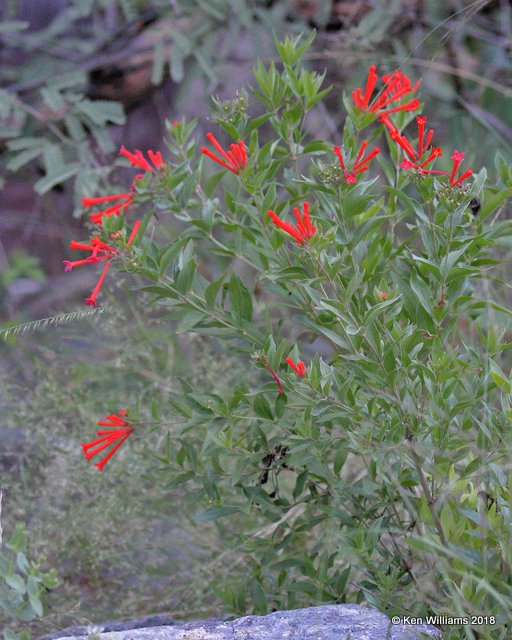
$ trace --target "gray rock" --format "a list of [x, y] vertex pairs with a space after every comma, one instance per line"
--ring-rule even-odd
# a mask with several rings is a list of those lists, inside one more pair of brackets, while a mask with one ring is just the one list
[[176, 624], [171, 616], [163, 614], [156, 614], [126, 621], [113, 620], [94, 625], [70, 627], [61, 631], [40, 637], [39, 640], [58, 640], [70, 637], [76, 639], [80, 637], [87, 637], [92, 627], [95, 627], [103, 633], [123, 631], [145, 628], [163, 626], [170, 626]]
[[[418, 640], [422, 638], [443, 638], [439, 629], [429, 625], [393, 625], [387, 616], [375, 610], [358, 605], [329, 605], [288, 611], [278, 611], [265, 616], [249, 616], [230, 621], [213, 621], [191, 622], [179, 625], [142, 628], [136, 630], [104, 632], [92, 637], [104, 640]], [[77, 636], [65, 636], [60, 640], [78, 640]], [[87, 640], [87, 636], [79, 636], [79, 640]]]

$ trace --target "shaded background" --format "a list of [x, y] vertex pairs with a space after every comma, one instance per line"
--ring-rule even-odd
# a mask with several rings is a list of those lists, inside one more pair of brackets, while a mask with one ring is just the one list
[[[62, 260], [70, 257], [68, 241], [88, 236], [80, 198], [123, 190], [133, 174], [117, 157], [118, 147], [165, 150], [166, 120], [198, 118], [200, 135], [216, 126], [209, 116], [212, 98], [231, 99], [252, 81], [252, 68], [258, 56], [267, 64], [276, 57], [273, 38], [317, 29], [318, 35], [306, 59], [311, 68], [326, 72], [325, 84], [334, 88], [306, 122], [312, 136], [339, 143], [344, 115], [341, 95], [364, 83], [369, 64], [376, 63], [382, 73], [399, 66], [414, 80], [422, 79], [422, 99], [438, 144], [466, 152], [466, 166], [487, 168], [492, 181], [496, 150], [508, 159], [512, 143], [511, 74], [512, 3], [502, 0], [472, 2], [437, 0], [295, 0], [283, 1], [215, 0], [4, 0], [0, 12], [0, 328], [86, 308], [82, 303], [97, 279], [91, 271], [63, 273]], [[217, 357], [213, 347], [197, 336], [172, 339], [165, 324], [144, 307], [144, 297], [129, 300], [125, 275], [106, 285], [105, 311], [49, 327], [35, 327], [0, 342], [0, 485], [4, 493], [3, 530], [22, 520], [28, 526], [34, 553], [44, 553], [61, 578], [61, 586], [51, 596], [51, 615], [36, 627], [41, 633], [73, 623], [165, 611], [184, 619], [222, 613], [220, 597], [214, 590], [216, 576], [226, 570], [243, 571], [222, 524], [197, 527], [186, 514], [193, 505], [180, 503], [179, 491], [167, 486], [148, 452], [164, 445], [166, 433], [155, 434], [121, 464], [100, 477], [86, 467], [78, 447], [101, 416], [134, 402], [150, 407], [155, 420], [179, 373], [193, 377], [198, 386], [223, 391], [243, 373], [240, 363], [226, 360], [222, 378], [208, 366], [208, 359]], [[172, 238], [179, 230], [179, 222], [161, 219], [162, 238]]]

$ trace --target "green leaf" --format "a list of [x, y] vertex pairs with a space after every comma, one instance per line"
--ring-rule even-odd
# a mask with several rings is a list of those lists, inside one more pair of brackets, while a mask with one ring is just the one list
[[205, 319], [205, 315], [202, 311], [196, 310], [191, 310], [186, 313], [181, 320], [176, 330], [176, 334], [179, 334], [189, 332], [194, 326], [198, 324]]
[[293, 496], [296, 501], [302, 493], [304, 489], [308, 476], [308, 472], [309, 471], [305, 470], [298, 475], [296, 482], [293, 492]]
[[336, 345], [340, 347], [345, 350], [349, 350], [349, 346], [347, 342], [339, 335], [335, 332], [323, 326], [319, 325], [315, 328], [324, 335]]
[[264, 419], [273, 420], [273, 416], [271, 408], [264, 394], [260, 394], [255, 397], [253, 404], [253, 408], [256, 414]]
[[103, 127], [109, 122], [120, 125], [125, 124], [125, 116], [123, 108], [121, 104], [117, 102], [105, 100], [100, 100], [92, 101], [87, 98], [76, 103], [75, 109], [89, 118], [96, 125]]
[[265, 593], [259, 582], [256, 578], [253, 578], [251, 585], [251, 597], [254, 607], [254, 613], [257, 615], [265, 615], [267, 612], [267, 605]]
[[169, 72], [171, 77], [174, 82], [179, 83], [183, 80], [184, 76], [184, 55], [182, 51], [178, 47], [174, 47], [171, 51], [169, 61]]
[[450, 273], [454, 266], [467, 249], [469, 245], [466, 245], [460, 249], [450, 252], [441, 260], [440, 267], [441, 273], [443, 278], [447, 279]]
[[81, 70], [66, 72], [67, 73], [56, 74], [49, 79], [47, 83], [48, 87], [56, 89], [61, 89], [75, 87], [82, 85], [86, 85], [88, 81], [88, 77], [86, 72]]
[[240, 506], [224, 506], [222, 507], [210, 508], [197, 515], [194, 519], [198, 522], [204, 522], [213, 520], [231, 515], [240, 511]]
[[162, 81], [164, 73], [165, 67], [165, 59], [164, 52], [165, 54], [164, 46], [162, 41], [158, 41], [154, 48], [153, 57], [153, 61], [152, 76], [151, 81], [153, 85], [160, 85]]
[[4, 577], [11, 573], [10, 566], [10, 564], [5, 555], [0, 551], [0, 577]]
[[80, 166], [78, 163], [69, 163], [71, 164], [64, 165], [57, 171], [48, 174], [39, 180], [34, 185], [34, 189], [41, 195], [46, 193], [59, 184], [67, 180], [78, 173]]
[[180, 271], [176, 280], [176, 288], [180, 293], [184, 294], [188, 292], [191, 287], [193, 283], [196, 271], [196, 262], [192, 257], [185, 265]]
[[140, 288], [139, 291], [145, 291], [151, 293], [157, 294], [158, 298], [170, 298], [172, 299], [178, 297], [174, 289], [168, 286], [162, 285], [149, 285]]
[[30, 605], [35, 612], [40, 619], [43, 614], [43, 605], [39, 596], [40, 592], [40, 588], [36, 576], [29, 576], [27, 586], [28, 600], [29, 598]]
[[25, 574], [28, 572], [29, 567], [29, 563], [24, 553], [18, 551], [17, 556], [17, 564], [21, 572]]
[[275, 410], [276, 418], [279, 418], [278, 419], [282, 417], [284, 413], [284, 407], [285, 407], [287, 403], [287, 399], [286, 394], [278, 394], [275, 401]]
[[501, 190], [488, 198], [486, 193], [486, 195], [484, 203], [479, 214], [479, 218], [483, 220], [491, 214], [501, 205], [509, 198], [512, 197], [512, 187]]
[[251, 294], [237, 275], [234, 273], [229, 282], [229, 288], [231, 307], [233, 313], [239, 321], [245, 321], [250, 322], [252, 319], [253, 308]]
[[224, 281], [227, 275], [227, 271], [217, 280], [209, 284], [205, 290], [204, 295], [206, 301], [209, 307], [215, 308], [216, 299], [218, 294], [218, 292]]
[[38, 580], [35, 576], [31, 575], [28, 579], [27, 586], [27, 591], [29, 599], [30, 604], [32, 608], [38, 617], [42, 617], [43, 613], [43, 609], [41, 601], [39, 596], [40, 592], [40, 588]]
[[44, 102], [49, 108], [55, 112], [57, 112], [64, 108], [66, 104], [62, 96], [59, 91], [54, 88], [44, 88], [40, 90]]
[[363, 323], [367, 326], [371, 323], [380, 312], [390, 306], [398, 302], [398, 310], [393, 310], [395, 315], [401, 308], [401, 302], [399, 297], [395, 297], [387, 300], [383, 302], [378, 303], [371, 307], [371, 308], [366, 315]]
[[25, 30], [29, 28], [30, 23], [26, 21], [16, 20], [17, 21], [8, 21], [0, 22], [0, 34], [17, 32]]
[[510, 382], [504, 373], [500, 368], [495, 362], [491, 360], [490, 363], [490, 374], [493, 380], [498, 387], [504, 391], [509, 394], [512, 392], [512, 387]]
[[433, 304], [431, 294], [429, 289], [423, 281], [414, 271], [411, 275], [409, 282], [412, 290], [416, 295], [421, 305], [430, 317], [432, 314], [432, 310]]
[[13, 535], [9, 540], [7, 544], [8, 548], [16, 552], [20, 551], [25, 552], [27, 547], [28, 541], [27, 534], [25, 528], [23, 524], [17, 524], [15, 531]]
[[5, 576], [5, 582], [17, 592], [23, 595], [26, 591], [26, 587], [25, 582], [20, 576], [16, 575]]
[[268, 113], [253, 119], [248, 125], [245, 132], [246, 136], [247, 136], [254, 130], [258, 128], [272, 117], [272, 114]]
[[339, 448], [336, 452], [334, 459], [333, 471], [335, 475], [339, 475], [341, 470], [344, 465], [347, 458], [348, 452], [347, 450]]
[[15, 632], [14, 630], [8, 628], [4, 630], [4, 640], [31, 640], [31, 633], [29, 629], [25, 629], [19, 632]]
[[15, 172], [28, 163], [32, 160], [39, 156], [42, 152], [42, 148], [32, 147], [34, 148], [29, 148], [11, 157], [7, 164], [7, 168], [11, 171]]

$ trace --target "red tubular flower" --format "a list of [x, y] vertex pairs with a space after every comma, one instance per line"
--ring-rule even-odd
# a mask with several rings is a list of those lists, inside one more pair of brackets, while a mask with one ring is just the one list
[[222, 158], [213, 153], [205, 147], [201, 147], [201, 152], [216, 162], [230, 171], [238, 175], [241, 169], [245, 168], [247, 164], [247, 155], [244, 142], [240, 140], [235, 144], [230, 145], [231, 150], [226, 152], [221, 146], [213, 134], [209, 132], [206, 137], [219, 153]]
[[434, 133], [433, 129], [429, 129], [426, 140], [424, 131], [426, 122], [426, 116], [417, 116], [416, 120], [418, 127], [418, 156], [421, 157], [424, 151], [430, 147], [431, 141]]
[[378, 75], [376, 72], [376, 65], [371, 65], [369, 69], [365, 90], [364, 96], [363, 96], [361, 88], [357, 88], [356, 91], [352, 91], [352, 96], [355, 106], [362, 110], [366, 110], [369, 105], [371, 96], [375, 87], [376, 83], [378, 79]]
[[353, 165], [351, 171], [347, 172], [341, 149], [338, 145], [333, 148], [334, 153], [338, 156], [341, 168], [344, 172], [344, 177], [347, 184], [353, 183], [357, 182], [356, 174], [361, 173], [368, 170], [369, 166], [368, 165], [371, 160], [380, 152], [380, 148], [376, 148], [365, 157], [363, 155], [366, 149], [368, 143], [365, 140], [361, 145], [360, 149]]
[[92, 237], [90, 241], [91, 244], [80, 243], [75, 241], [71, 241], [70, 246], [71, 249], [78, 249], [90, 251], [91, 255], [84, 259], [76, 261], [63, 261], [65, 267], [65, 271], [70, 271], [75, 267], [84, 264], [93, 264], [103, 260], [108, 260], [118, 253], [115, 248], [103, 242], [96, 237]]
[[[73, 241], [70, 242], [70, 249], [77, 249], [89, 251], [90, 255], [86, 258], [75, 261], [63, 261], [65, 271], [70, 271], [75, 267], [87, 264], [93, 264], [102, 261], [108, 261], [105, 266], [101, 275], [90, 297], [85, 300], [86, 305], [96, 307], [96, 300], [100, 290], [111, 264], [111, 260], [120, 253], [116, 248], [102, 241], [97, 237], [91, 237], [89, 244]], [[138, 219], [134, 224], [126, 246], [129, 247], [138, 233], [141, 223]]]
[[143, 154], [140, 150], [136, 150], [135, 153], [129, 152], [124, 146], [122, 146], [119, 153], [125, 157], [130, 161], [131, 165], [153, 173], [165, 164], [162, 157], [161, 152], [154, 152], [148, 149], [147, 153], [154, 167], [154, 169], [145, 158]]
[[72, 261], [63, 260], [64, 268], [65, 272], [71, 271], [74, 267], [83, 265], [84, 264], [91, 264], [97, 261], [97, 259], [90, 257], [82, 260]]
[[443, 173], [430, 169], [424, 168], [436, 158], [442, 156], [442, 151], [440, 147], [430, 148], [434, 130], [430, 128], [425, 137], [425, 132], [426, 116], [418, 116], [416, 119], [418, 130], [418, 135], [417, 150], [414, 149], [411, 143], [406, 136], [400, 134], [398, 130], [391, 122], [387, 116], [383, 116], [380, 120], [389, 130], [391, 139], [401, 147], [408, 157], [403, 160], [400, 166], [404, 169], [408, 170], [413, 168], [424, 174], [431, 173]]
[[[130, 192], [105, 196], [83, 198], [82, 202], [82, 206], [86, 208], [97, 205], [117, 201], [121, 201], [98, 212], [90, 214], [90, 221], [96, 224], [102, 225], [103, 217], [124, 213], [133, 202], [133, 193], [135, 186], [135, 181], [143, 174], [138, 174], [133, 178]], [[119, 153], [125, 157], [130, 161], [131, 165], [153, 173], [165, 165], [161, 153], [148, 150], [147, 154], [153, 166], [148, 161], [140, 150], [136, 150], [135, 153], [129, 152], [123, 145]]]
[[303, 361], [299, 361], [296, 363], [293, 361], [291, 357], [287, 357], [285, 361], [289, 364], [299, 377], [301, 377], [305, 376], [307, 369]]
[[83, 198], [82, 202], [82, 206], [86, 208], [96, 205], [117, 200], [121, 200], [123, 201], [95, 213], [89, 215], [91, 222], [100, 225], [102, 224], [103, 216], [120, 215], [120, 213], [124, 213], [133, 202], [133, 194], [131, 193], [116, 194], [109, 196]]
[[111, 263], [107, 262], [99, 279], [89, 298], [85, 299], [86, 306], [92, 306], [97, 307], [96, 299], [98, 295], [104, 280], [111, 265]]
[[363, 93], [361, 87], [352, 92], [352, 98], [355, 105], [360, 110], [372, 113], [377, 117], [387, 115], [391, 113], [403, 110], [410, 111], [417, 109], [419, 105], [418, 99], [414, 99], [407, 103], [388, 108], [390, 104], [398, 102], [405, 96], [416, 91], [420, 83], [418, 82], [412, 87], [409, 77], [398, 70], [394, 70], [391, 74], [382, 76], [384, 86], [380, 93], [371, 104], [370, 101], [378, 78], [375, 65], [371, 65], [369, 71], [364, 94]]
[[463, 161], [464, 157], [464, 153], [454, 150], [453, 154], [451, 158], [453, 162], [452, 171], [450, 177], [450, 185], [453, 187], [458, 185], [464, 180], [472, 175], [472, 170], [470, 169], [466, 170], [463, 174], [456, 179], [456, 175], [459, 165]]
[[312, 238], [316, 231], [316, 226], [312, 226], [309, 214], [309, 203], [304, 201], [304, 212], [302, 218], [298, 208], [294, 208], [293, 211], [297, 221], [297, 227], [294, 227], [291, 223], [283, 221], [271, 210], [268, 211], [268, 215], [272, 218], [273, 222], [287, 233], [293, 237], [297, 243], [302, 245], [306, 240]]
[[377, 297], [383, 301], [386, 301], [387, 299], [387, 292], [385, 291], [381, 291], [383, 292], [377, 292]]
[[131, 233], [127, 242], [127, 247], [129, 247], [137, 234], [141, 224], [140, 220], [136, 220], [134, 224]]
[[116, 442], [114, 446], [100, 462], [94, 465], [101, 471], [106, 464], [125, 441], [133, 433], [133, 427], [125, 420], [121, 416], [126, 415], [126, 410], [122, 409], [118, 414], [108, 415], [105, 420], [98, 421], [98, 425], [108, 427], [108, 430], [98, 430], [96, 434], [100, 437], [88, 443], [82, 443], [81, 446], [86, 459], [89, 460]]

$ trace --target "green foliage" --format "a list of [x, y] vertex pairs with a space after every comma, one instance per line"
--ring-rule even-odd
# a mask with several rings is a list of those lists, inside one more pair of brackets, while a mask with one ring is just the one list
[[[35, 618], [43, 616], [43, 603], [45, 592], [56, 588], [59, 584], [55, 570], [44, 572], [41, 568], [41, 564], [45, 562], [47, 558], [41, 557], [36, 561], [27, 558], [28, 548], [28, 537], [23, 525], [18, 524], [13, 535], [5, 545], [5, 549], [0, 551], [0, 607], [3, 611], [12, 621], [29, 622]], [[5, 628], [3, 637], [7, 640], [30, 640], [30, 633], [28, 629], [17, 631], [13, 628]]]
[[5, 287], [19, 278], [25, 278], [44, 279], [44, 274], [40, 267], [40, 260], [37, 258], [28, 254], [23, 251], [13, 251], [11, 255], [9, 265], [0, 274], [0, 286]]

